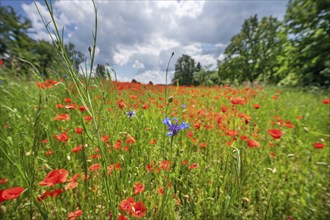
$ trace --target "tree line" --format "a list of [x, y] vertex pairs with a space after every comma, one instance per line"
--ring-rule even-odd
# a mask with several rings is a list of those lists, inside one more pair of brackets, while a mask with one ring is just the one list
[[[34, 72], [45, 78], [57, 76], [64, 77], [66, 72], [66, 68], [63, 63], [60, 55], [57, 51], [55, 45], [43, 40], [36, 41], [29, 36], [31, 33], [32, 25], [30, 20], [17, 14], [13, 8], [9, 6], [0, 6], [0, 12], [1, 16], [0, 25], [0, 55], [1, 61], [5, 67], [6, 73], [11, 76], [31, 78]], [[74, 43], [69, 43], [65, 45], [65, 49], [68, 56], [76, 71], [79, 72], [79, 65], [87, 59], [84, 54], [76, 49]]]
[[269, 84], [296, 86], [307, 86], [330, 87], [330, 2], [321, 0], [291, 0], [288, 4], [285, 16], [283, 21], [279, 21], [278, 19], [271, 16], [258, 19], [257, 15], [251, 16], [243, 22], [240, 32], [231, 38], [230, 42], [226, 47], [224, 52], [225, 58], [219, 61], [216, 70], [210, 70], [206, 67], [201, 67], [195, 64], [195, 60], [188, 55], [184, 54], [176, 61], [174, 77], [172, 80], [172, 84], [188, 85], [204, 85], [209, 86], [227, 83], [231, 84], [233, 83], [240, 84], [244, 82], [248, 82], [252, 85], [257, 82], [261, 82]]

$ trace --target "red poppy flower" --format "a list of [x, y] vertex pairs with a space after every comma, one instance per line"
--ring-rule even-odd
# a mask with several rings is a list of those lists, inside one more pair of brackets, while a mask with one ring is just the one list
[[80, 106], [79, 109], [82, 113], [83, 112], [87, 110], [86, 109], [84, 106]]
[[117, 103], [119, 108], [122, 109], [126, 106], [124, 102], [122, 101], [118, 101]]
[[64, 191], [61, 189], [56, 189], [52, 191], [46, 191], [39, 197], [37, 197], [37, 199], [40, 203], [41, 200], [45, 200], [47, 197], [51, 197], [53, 198], [58, 196]]
[[102, 136], [101, 139], [102, 141], [107, 142], [110, 137], [110, 135], [104, 135], [106, 136]]
[[313, 142], [313, 146], [318, 149], [321, 149], [325, 147], [325, 144], [319, 142], [315, 142], [314, 144]]
[[136, 141], [134, 137], [130, 136], [127, 137], [129, 138], [127, 138], [125, 143], [128, 144], [134, 144]]
[[157, 143], [157, 140], [155, 139], [151, 139], [153, 140], [150, 140], [149, 144], [153, 145]]
[[122, 141], [121, 140], [117, 140], [113, 146], [114, 149], [117, 150], [121, 147], [122, 143]]
[[69, 136], [65, 133], [67, 132], [63, 132], [63, 133], [56, 135], [52, 136], [59, 141], [64, 142], [66, 142], [69, 138]]
[[89, 116], [85, 116], [84, 119], [86, 122], [89, 121], [91, 121], [93, 119], [92, 116], [88, 115]]
[[56, 116], [55, 115], [54, 120], [58, 120], [62, 121], [66, 120], [70, 120], [70, 116], [67, 114], [60, 114]]
[[144, 185], [139, 182], [137, 182], [134, 186], [134, 194], [138, 194], [143, 192], [144, 190]]
[[201, 142], [203, 143], [200, 143], [200, 147], [204, 149], [206, 148], [207, 144], [205, 142]]
[[14, 188], [9, 188], [4, 190], [0, 190], [0, 202], [6, 201], [7, 200], [11, 200], [16, 198], [20, 196], [20, 195], [25, 189], [21, 187], [12, 187]]
[[147, 164], [146, 167], [146, 169], [148, 173], [151, 172], [152, 165], [151, 164]]
[[201, 125], [200, 123], [196, 123], [193, 125], [195, 128], [196, 129], [200, 129]]
[[121, 168], [121, 164], [120, 163], [116, 163], [115, 165], [115, 169], [118, 170], [122, 169]]
[[141, 201], [134, 203], [132, 209], [132, 215], [136, 218], [141, 218], [145, 216], [146, 214], [146, 208], [143, 202]]
[[251, 140], [247, 140], [249, 141], [247, 142], [249, 147], [251, 148], [255, 147], [259, 147], [260, 145], [261, 144], [257, 141], [250, 139]]
[[51, 149], [45, 152], [46, 157], [47, 156], [49, 156], [53, 154], [53, 151]]
[[8, 179], [4, 178], [0, 178], [0, 184], [4, 184], [8, 183]]
[[290, 128], [294, 128], [295, 126], [295, 125], [291, 123], [293, 122], [288, 121], [286, 123], [286, 127]]
[[259, 104], [255, 104], [252, 106], [256, 109], [259, 109], [260, 107], [260, 105]]
[[0, 190], [0, 203], [5, 201], [5, 200], [2, 196], [2, 194], [4, 190]]
[[281, 138], [281, 137], [283, 134], [284, 133], [280, 130], [276, 129], [270, 129], [266, 131], [275, 139], [277, 139]]
[[76, 153], [82, 150], [83, 148], [83, 146], [81, 145], [79, 145], [74, 148], [72, 150], [73, 153]]
[[64, 102], [69, 103], [71, 103], [71, 99], [69, 98], [64, 98]]
[[165, 161], [161, 161], [160, 164], [160, 168], [166, 171], [170, 170], [171, 164], [171, 162], [167, 160], [163, 160]]
[[227, 130], [226, 133], [227, 136], [231, 136], [232, 137], [238, 135], [239, 135], [240, 132], [239, 131], [231, 130]]
[[324, 103], [322, 104], [330, 104], [330, 99], [325, 99], [321, 101]]
[[75, 174], [68, 182], [77, 182], [78, 179], [80, 175], [79, 174]]
[[159, 194], [163, 195], [164, 192], [163, 187], [159, 187], [161, 188], [157, 188], [159, 189], [157, 190]]
[[121, 211], [125, 211], [129, 213], [130, 213], [134, 202], [134, 198], [133, 197], [129, 197], [129, 198], [122, 200], [120, 204], [120, 209]]
[[78, 105], [73, 103], [69, 103], [71, 104], [67, 104], [65, 107], [66, 109], [71, 110], [78, 109]]
[[79, 209], [77, 210], [73, 211], [75, 212], [70, 212], [68, 215], [69, 220], [74, 220], [82, 215], [83, 215], [83, 211]]
[[84, 130], [83, 128], [77, 127], [79, 128], [75, 128], [75, 132], [78, 134], [82, 134]]
[[67, 182], [66, 181], [69, 174], [69, 173], [67, 170], [63, 169], [58, 169], [56, 170], [50, 171], [47, 175], [42, 181], [38, 183], [41, 186], [54, 186], [56, 184]]
[[90, 166], [89, 169], [91, 171], [95, 171], [100, 169], [100, 164], [94, 164]]
[[235, 105], [240, 104], [238, 105], [243, 105], [245, 101], [245, 99], [240, 97], [231, 97], [230, 100], [231, 103]]
[[55, 107], [59, 109], [61, 109], [65, 107], [63, 104], [56, 104], [56, 106]]
[[117, 220], [129, 220], [128, 217], [124, 216], [126, 215], [119, 214], [117, 218]]
[[188, 166], [188, 170], [193, 169], [197, 169], [198, 168], [198, 164], [196, 163], [194, 163]]
[[192, 138], [194, 136], [194, 132], [193, 131], [189, 131], [187, 134], [188, 139], [189, 138]]
[[78, 186], [78, 182], [70, 182], [65, 186], [65, 190], [68, 190], [76, 188]]
[[241, 138], [240, 139], [244, 141], [248, 141], [249, 140], [247, 136], [243, 135], [239, 137]]

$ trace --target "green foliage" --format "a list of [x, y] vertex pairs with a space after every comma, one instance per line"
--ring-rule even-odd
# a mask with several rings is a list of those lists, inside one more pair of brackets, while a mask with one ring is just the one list
[[104, 65], [100, 64], [98, 64], [96, 70], [96, 77], [103, 78], [107, 77], [106, 76], [106, 69]]
[[270, 17], [263, 17], [259, 22], [256, 15], [245, 20], [242, 26], [241, 32], [233, 37], [230, 43], [225, 50], [225, 59], [218, 63], [218, 74], [220, 83], [229, 82], [241, 83], [245, 81], [263, 81], [267, 83], [294, 86], [313, 86], [330, 87], [330, 2], [319, 0], [294, 0], [289, 3], [286, 14], [284, 23], [280, 23], [276, 18]]
[[30, 65], [24, 61], [31, 57], [30, 49], [33, 47], [34, 41], [27, 35], [32, 26], [31, 21], [16, 14], [13, 8], [9, 6], [4, 7], [0, 5], [0, 12], [1, 16], [0, 25], [0, 56], [7, 56], [11, 57], [7, 60], [9, 61], [7, 66], [13, 70], [11, 74], [20, 75], [27, 75], [29, 71]]
[[276, 18], [271, 17], [263, 17], [259, 23], [258, 19], [256, 15], [244, 21], [241, 32], [232, 38], [230, 44], [226, 47], [225, 52], [226, 58], [221, 64], [225, 66], [218, 69], [219, 77], [223, 80], [227, 79], [232, 80], [236, 80], [241, 83], [247, 80], [252, 83], [257, 80], [263, 80], [267, 79], [270, 81], [274, 81], [274, 70], [277, 65], [276, 56], [281, 52], [280, 41], [277, 35], [280, 23]]
[[70, 42], [69, 44], [64, 45], [66, 53], [67, 54], [70, 61], [72, 63], [75, 70], [77, 73], [79, 70], [79, 65], [85, 61], [86, 60], [86, 56], [81, 52], [75, 49], [75, 45], [74, 44]]
[[210, 68], [210, 66], [202, 67], [197, 65], [196, 71], [194, 74], [194, 85], [197, 86], [213, 86], [217, 84], [218, 82], [217, 72], [209, 70]]
[[293, 57], [290, 61], [288, 67], [295, 73], [298, 78], [300, 85], [305, 86], [312, 85], [326, 87], [330, 87], [330, 26], [330, 5], [329, 1], [317, 0], [295, 0], [289, 2], [285, 19], [285, 23], [288, 34], [290, 37], [291, 48], [289, 56]]
[[194, 83], [194, 73], [196, 72], [195, 61], [195, 60], [188, 55], [183, 54], [179, 59], [178, 59], [175, 65], [175, 69], [174, 78], [172, 79], [172, 83], [175, 84], [178, 82], [181, 85], [187, 85], [185, 86], [193, 85]]
[[[61, 59], [60, 55], [56, 49], [55, 45], [43, 40], [39, 41], [33, 40], [29, 35], [32, 28], [31, 21], [28, 19], [17, 15], [13, 8], [9, 6], [0, 6], [0, 12], [1, 16], [0, 25], [0, 57], [5, 57], [5, 62], [6, 74], [12, 77], [24, 77], [28, 79], [37, 76], [42, 76], [48, 78], [54, 76], [63, 76], [66, 72], [66, 70]], [[81, 52], [76, 50], [74, 43], [70, 43], [64, 46], [71, 61], [74, 65], [76, 72], [78, 72], [80, 64], [86, 60], [85, 55]]]

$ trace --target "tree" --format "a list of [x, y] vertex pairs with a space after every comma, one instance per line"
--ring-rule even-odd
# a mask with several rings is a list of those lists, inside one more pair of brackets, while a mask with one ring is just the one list
[[204, 86], [213, 86], [211, 85], [217, 84], [217, 77], [215, 76], [215, 72], [210, 70], [211, 65], [209, 65], [205, 67], [202, 67], [199, 62], [196, 67], [196, 71], [194, 74], [194, 85], [197, 86], [201, 85]]
[[7, 67], [11, 68], [16, 75], [28, 74], [30, 66], [25, 62], [21, 61], [32, 58], [30, 51], [34, 42], [28, 35], [29, 31], [32, 28], [31, 21], [16, 14], [13, 8], [9, 6], [1, 6], [0, 9], [1, 18], [0, 21], [0, 56], [5, 56], [9, 58]]
[[42, 41], [35, 42], [35, 43], [31, 51], [34, 55], [34, 59], [32, 61], [37, 67], [39, 71], [44, 77], [48, 78], [52, 76], [53, 72], [57, 75], [61, 75], [64, 71], [64, 65], [62, 64], [60, 55], [56, 51], [56, 49], [54, 53], [55, 46], [46, 41], [40, 40]]
[[29, 30], [32, 28], [31, 21], [16, 14], [15, 10], [10, 6], [4, 6], [6, 7], [1, 6], [0, 9], [1, 18], [0, 23], [0, 56], [6, 53], [11, 54], [18, 53], [18, 50], [24, 48], [26, 44], [32, 42], [28, 34]]
[[[247, 80], [252, 84], [255, 80], [269, 77], [274, 74], [274, 68], [278, 64], [274, 61], [280, 50], [278, 49], [279, 41], [277, 38], [277, 34], [280, 24], [280, 22], [275, 18], [271, 17], [265, 17], [259, 22], [256, 14], [244, 21], [240, 33], [232, 37], [230, 44], [226, 47], [225, 52], [226, 59], [223, 63], [225, 63], [226, 67], [225, 69], [235, 69], [235, 72], [228, 74], [234, 77], [240, 83]], [[239, 66], [239, 68], [235, 67]]]
[[70, 43], [65, 45], [65, 49], [68, 56], [71, 62], [71, 63], [74, 67], [77, 72], [79, 71], [79, 65], [85, 61], [86, 60], [86, 56], [81, 52], [75, 49], [75, 45], [74, 44], [70, 42]]
[[309, 85], [313, 85], [326, 87], [330, 87], [330, 6], [330, 2], [321, 0], [290, 0], [285, 17], [285, 22], [292, 49], [290, 55], [294, 58], [289, 61], [289, 67], [299, 78], [299, 83], [304, 86]]
[[234, 57], [230, 59], [226, 58], [225, 60], [219, 61], [218, 62], [218, 83], [219, 85], [224, 84], [235, 82], [235, 77], [236, 79], [237, 74], [240, 70], [240, 66], [238, 64], [239, 57]]
[[[29, 19], [19, 16], [11, 6], [0, 6], [0, 12], [1, 16], [0, 25], [0, 57], [6, 57], [7, 59], [6, 66], [8, 74], [14, 74], [20, 77], [25, 75], [29, 78], [31, 77], [31, 73], [37, 70], [41, 74], [47, 78], [50, 77], [52, 70], [56, 74], [61, 74], [65, 71], [64, 66], [59, 53], [57, 51], [55, 46], [46, 41], [34, 41], [29, 35], [32, 29], [31, 21]], [[84, 54], [76, 50], [74, 44], [70, 43], [64, 47], [67, 51], [69, 58], [77, 70], [79, 66], [85, 59]]]
[[189, 56], [184, 54], [178, 59], [176, 63], [175, 68], [174, 78], [172, 79], [172, 83], [175, 84], [176, 84], [178, 81], [180, 85], [187, 85], [185, 86], [193, 85], [194, 81], [194, 74], [196, 70], [195, 63], [194, 59]]
[[107, 77], [106, 76], [106, 69], [104, 65], [100, 64], [98, 64], [96, 70], [96, 77], [103, 78]]

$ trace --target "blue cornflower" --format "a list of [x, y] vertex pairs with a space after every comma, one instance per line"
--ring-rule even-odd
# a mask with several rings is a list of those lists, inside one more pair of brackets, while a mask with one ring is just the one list
[[184, 105], [183, 103], [181, 106], [182, 109], [185, 109], [186, 107], [185, 103]]
[[127, 114], [126, 115], [130, 118], [131, 118], [137, 113], [134, 111], [129, 111], [125, 113]]
[[167, 135], [171, 137], [175, 136], [180, 130], [189, 128], [189, 125], [187, 123], [183, 122], [182, 121], [180, 125], [178, 124], [178, 120], [177, 118], [173, 118], [173, 122], [174, 121], [176, 122], [174, 123], [173, 124], [170, 118], [165, 118], [163, 121], [164, 124], [168, 126], [169, 133], [168, 131], [167, 134]]

